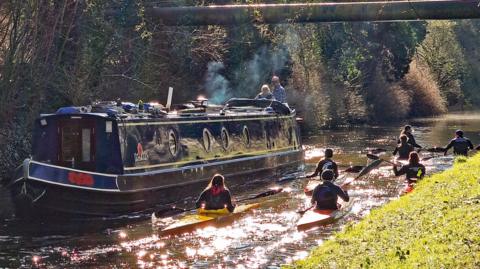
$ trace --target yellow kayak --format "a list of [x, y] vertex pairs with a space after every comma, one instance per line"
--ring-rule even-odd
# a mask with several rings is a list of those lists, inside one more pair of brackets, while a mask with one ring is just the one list
[[297, 230], [307, 230], [311, 228], [329, 224], [332, 223], [346, 215], [351, 209], [354, 199], [350, 199], [350, 202], [345, 202], [339, 198], [338, 203], [342, 206], [337, 210], [321, 210], [311, 209], [304, 213], [304, 214], [297, 223]]
[[240, 205], [235, 208], [234, 212], [230, 213], [227, 209], [212, 210], [198, 209], [196, 214], [188, 215], [183, 217], [174, 223], [168, 226], [161, 231], [161, 235], [174, 235], [192, 232], [198, 229], [203, 228], [210, 226], [214, 226], [216, 227], [230, 224], [238, 217], [242, 216], [246, 212], [252, 209], [260, 207], [260, 203], [251, 203], [253, 204]]

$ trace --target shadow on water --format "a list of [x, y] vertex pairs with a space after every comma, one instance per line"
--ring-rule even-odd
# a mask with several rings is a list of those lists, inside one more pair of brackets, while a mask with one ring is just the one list
[[[262, 206], [225, 227], [217, 228], [208, 228], [184, 235], [165, 237], [160, 234], [161, 229], [179, 219], [182, 215], [167, 217], [154, 224], [144, 215], [113, 221], [109, 220], [39, 223], [35, 221], [24, 223], [11, 219], [11, 212], [2, 211], [3, 220], [0, 235], [0, 267], [16, 268], [21, 267], [62, 267], [129, 268], [275, 268], [306, 256], [309, 250], [321, 244], [348, 223], [353, 223], [361, 219], [372, 210], [400, 196], [405, 186], [402, 178], [394, 178], [390, 165], [384, 165], [350, 185], [348, 191], [351, 197], [356, 197], [351, 213], [334, 224], [303, 232], [298, 232], [295, 225], [300, 217], [295, 211], [309, 206], [309, 199], [302, 193], [307, 180], [287, 180], [273, 184], [282, 186], [286, 191], [269, 197], [261, 198]], [[343, 170], [350, 165], [363, 165], [367, 163], [365, 148], [383, 148], [388, 151], [384, 155], [387, 159], [394, 147], [400, 128], [396, 126], [340, 128], [333, 130], [323, 130], [313, 137], [305, 139], [307, 171], [312, 171], [325, 148], [332, 147], [335, 151], [335, 158]], [[445, 145], [457, 129], [462, 128], [474, 143], [480, 141], [480, 116], [476, 114], [451, 114], [444, 117], [411, 121], [418, 144], [426, 146]], [[453, 160], [451, 156], [433, 158], [425, 162], [429, 174], [449, 168]], [[258, 193], [260, 189], [250, 186], [233, 194], [239, 199]], [[2, 206], [7, 203], [2, 192]]]

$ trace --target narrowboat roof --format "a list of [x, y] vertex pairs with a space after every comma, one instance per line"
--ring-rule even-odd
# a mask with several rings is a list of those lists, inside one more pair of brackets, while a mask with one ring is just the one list
[[160, 119], [171, 120], [198, 118], [225, 117], [243, 117], [260, 116], [281, 115], [291, 115], [295, 113], [295, 110], [290, 108], [287, 104], [283, 104], [277, 101], [260, 99], [260, 100], [241, 98], [232, 98], [224, 105], [207, 105], [206, 100], [192, 101], [190, 103], [173, 105], [169, 111], [163, 105], [156, 103], [143, 103], [143, 109], [139, 109], [142, 103], [137, 105], [130, 102], [121, 102], [110, 101], [96, 102], [91, 105], [79, 107], [63, 107], [58, 109], [56, 113], [46, 114], [41, 114], [40, 117], [76, 116], [85, 115], [124, 121], [148, 121], [152, 120], [157, 121]]

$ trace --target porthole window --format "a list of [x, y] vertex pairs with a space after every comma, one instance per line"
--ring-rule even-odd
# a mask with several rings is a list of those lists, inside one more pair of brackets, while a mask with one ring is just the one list
[[245, 127], [244, 125], [243, 130], [243, 140], [244, 144], [248, 147], [250, 146], [250, 136], [249, 131], [246, 125]]
[[221, 130], [221, 136], [222, 146], [224, 150], [227, 150], [229, 146], [229, 135], [227, 130], [224, 126]]
[[178, 139], [176, 134], [174, 130], [169, 130], [168, 137], [169, 151], [171, 155], [175, 157], [177, 155], [178, 151]]
[[207, 128], [203, 129], [203, 137], [202, 135], [203, 141], [203, 146], [206, 152], [210, 152], [211, 150], [212, 140], [212, 136], [211, 132], [207, 129], [205, 129]]

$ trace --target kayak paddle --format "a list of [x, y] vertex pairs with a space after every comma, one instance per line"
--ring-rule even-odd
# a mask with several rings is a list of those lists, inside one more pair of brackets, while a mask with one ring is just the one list
[[397, 165], [396, 164], [388, 160], [383, 159], [376, 155], [367, 153], [367, 155], [366, 153], [367, 158], [374, 160], [379, 160], [384, 161], [393, 165]]
[[237, 201], [238, 202], [236, 203], [245, 201], [270, 196], [279, 193], [283, 191], [283, 188], [276, 188], [258, 194], [254, 196], [242, 199]]
[[302, 215], [306, 213], [308, 211], [314, 207], [314, 205], [311, 205], [311, 206], [303, 210], [299, 211], [296, 212], [301, 215]]
[[361, 171], [361, 170], [365, 168], [365, 166], [355, 165], [356, 166], [351, 166], [344, 170], [343, 172], [348, 173], [357, 173]]
[[368, 153], [375, 154], [377, 154], [382, 153], [387, 151], [386, 149], [380, 148], [367, 148]]
[[434, 146], [436, 147], [428, 148], [425, 150], [432, 153], [443, 153], [445, 152], [445, 148], [441, 147], [440, 147]]
[[[196, 207], [192, 208], [186, 208], [188, 209], [172, 206], [174, 207], [167, 208], [157, 211], [153, 213], [156, 218], [170, 216], [178, 214], [185, 212], [192, 211], [197, 209]], [[279, 193], [283, 191], [283, 188], [275, 188], [277, 189], [272, 189], [258, 194], [251, 197], [246, 198], [236, 201], [238, 202], [236, 203], [245, 201], [270, 196]]]
[[[359, 173], [363, 168], [364, 170], [365, 166], [357, 165], [353, 165], [355, 166], [351, 166], [340, 172], [347, 173]], [[305, 175], [303, 176], [299, 178], [307, 178], [307, 176]], [[311, 174], [310, 172], [309, 174]]]

